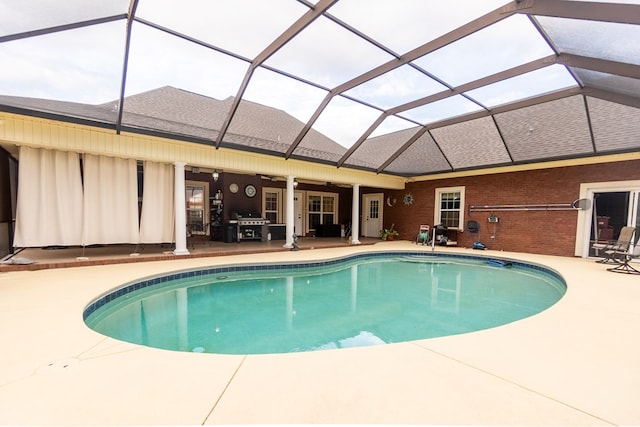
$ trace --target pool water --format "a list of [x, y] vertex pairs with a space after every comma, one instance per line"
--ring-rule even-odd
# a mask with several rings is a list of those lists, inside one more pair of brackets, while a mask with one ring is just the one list
[[358, 257], [326, 266], [303, 268], [276, 267], [255, 271], [220, 272], [175, 280], [120, 294], [84, 316], [87, 325], [98, 332], [120, 340], [168, 350], [230, 354], [252, 354], [298, 352], [384, 344], [465, 333], [499, 326], [537, 314], [557, 302], [565, 294], [565, 283], [554, 273], [518, 263], [505, 267], [492, 265], [482, 258], [454, 258], [435, 256], [389, 254], [385, 256]]

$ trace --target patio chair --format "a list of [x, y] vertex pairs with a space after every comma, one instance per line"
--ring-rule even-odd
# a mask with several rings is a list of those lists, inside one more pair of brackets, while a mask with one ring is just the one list
[[606, 270], [614, 272], [632, 274], [640, 274], [640, 270], [637, 269], [630, 264], [634, 260], [640, 257], [640, 245], [636, 245], [632, 252], [610, 251], [612, 259], [619, 264], [615, 267], [609, 268]]
[[603, 258], [595, 262], [601, 263], [616, 262], [612, 257], [617, 253], [626, 253], [629, 249], [630, 245], [634, 238], [635, 231], [635, 227], [625, 226], [621, 230], [617, 240], [604, 243], [593, 243], [592, 248], [596, 250], [596, 254], [601, 250], [603, 254]]
[[192, 223], [187, 225], [187, 234], [186, 232], [187, 240], [187, 247], [189, 247], [194, 250], [196, 245], [196, 240], [201, 244], [208, 244], [209, 237], [206, 232], [207, 227], [209, 227], [210, 223], [203, 224], [199, 223]]

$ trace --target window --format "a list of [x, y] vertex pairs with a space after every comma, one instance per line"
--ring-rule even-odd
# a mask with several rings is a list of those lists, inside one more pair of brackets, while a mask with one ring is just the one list
[[204, 182], [187, 181], [185, 189], [186, 203], [186, 220], [189, 231], [193, 234], [207, 234], [207, 227], [208, 191], [208, 183]]
[[263, 217], [268, 220], [273, 224], [277, 224], [282, 222], [280, 218], [282, 217], [281, 213], [282, 197], [282, 190], [275, 188], [263, 188]]
[[436, 197], [435, 204], [436, 208], [434, 214], [434, 224], [442, 224], [450, 228], [462, 230], [464, 219], [464, 195], [465, 187], [450, 187], [446, 188], [440, 188], [436, 189]]
[[337, 215], [337, 194], [329, 193], [309, 193], [308, 198], [308, 219], [309, 229], [315, 229], [317, 224], [335, 224]]
[[377, 219], [379, 218], [380, 206], [380, 200], [376, 199], [371, 199], [369, 205], [369, 216], [368, 214], [369, 219]]

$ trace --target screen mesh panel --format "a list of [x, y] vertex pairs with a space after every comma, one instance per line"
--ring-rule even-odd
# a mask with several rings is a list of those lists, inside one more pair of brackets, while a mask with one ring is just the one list
[[575, 96], [528, 107], [496, 115], [496, 119], [511, 155], [516, 162], [538, 160], [570, 156], [571, 155], [592, 153], [593, 149], [583, 96]]
[[448, 160], [454, 168], [468, 168], [483, 165], [495, 165], [508, 163], [510, 159], [503, 142], [493, 121], [490, 117], [483, 118], [432, 130], [432, 134]]
[[425, 133], [388, 166], [385, 170], [389, 172], [407, 175], [419, 175], [439, 172], [450, 171], [451, 167], [429, 133]]
[[629, 150], [640, 148], [640, 122], [637, 117], [640, 113], [640, 109], [619, 104], [595, 98], [589, 97], [588, 102], [596, 148], [598, 152]]

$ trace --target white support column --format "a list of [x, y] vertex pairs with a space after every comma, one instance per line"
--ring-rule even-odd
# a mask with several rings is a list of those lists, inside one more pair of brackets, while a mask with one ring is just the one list
[[286, 193], [286, 198], [285, 203], [286, 209], [285, 228], [286, 240], [283, 246], [285, 248], [293, 248], [293, 238], [295, 222], [294, 215], [294, 176], [287, 176]]
[[174, 187], [174, 198], [175, 220], [175, 242], [176, 246], [174, 252], [175, 255], [187, 255], [190, 253], [187, 248], [186, 243], [186, 213], [185, 190], [185, 163], [179, 162], [175, 162]]
[[359, 228], [360, 224], [359, 219], [360, 195], [359, 193], [360, 184], [353, 184], [352, 216], [351, 223], [351, 233], [352, 237], [351, 244], [360, 244], [359, 235]]

